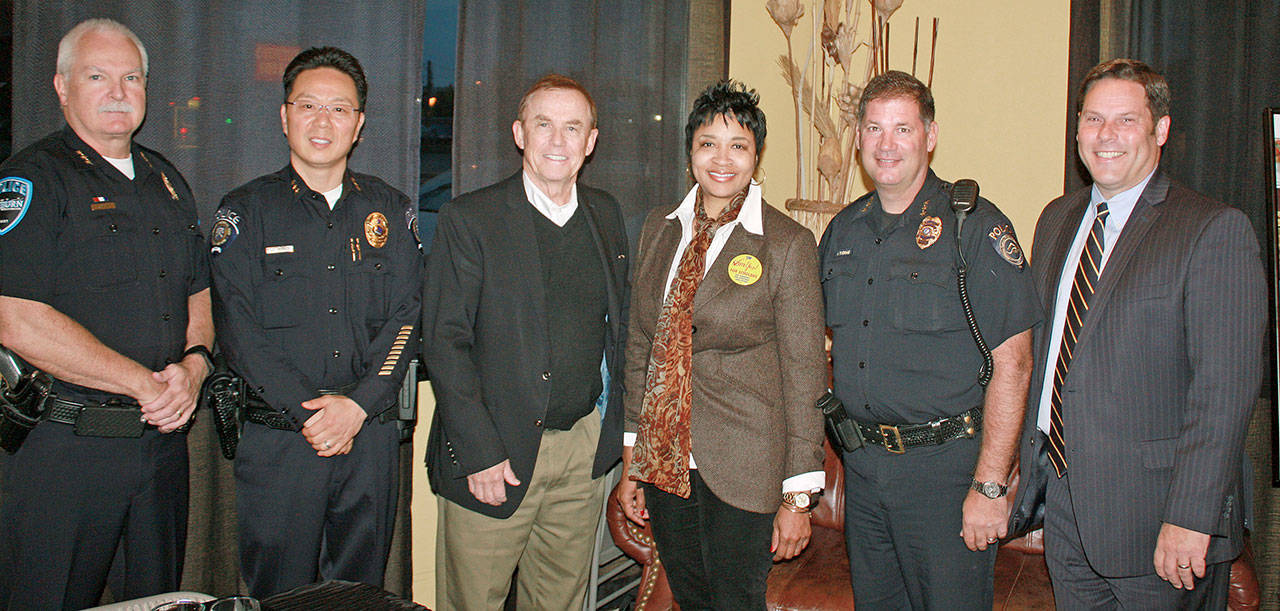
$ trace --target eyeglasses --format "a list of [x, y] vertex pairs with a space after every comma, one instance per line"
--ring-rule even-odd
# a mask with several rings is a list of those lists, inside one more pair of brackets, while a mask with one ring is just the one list
[[362, 112], [362, 109], [342, 104], [318, 104], [310, 102], [285, 102], [286, 105], [293, 106], [302, 114], [306, 116], [311, 116], [318, 115], [321, 111], [326, 110], [330, 112], [333, 116], [345, 118], [350, 117], [354, 117], [356, 113]]
[[203, 603], [190, 600], [181, 600], [163, 604], [153, 609], [152, 611], [261, 611], [260, 601], [248, 596], [233, 595], [208, 601]]

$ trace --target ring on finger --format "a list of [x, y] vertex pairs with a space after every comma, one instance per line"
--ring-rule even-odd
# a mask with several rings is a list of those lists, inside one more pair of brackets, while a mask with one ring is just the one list
[[1177, 567], [1178, 569], [1185, 570], [1190, 569], [1190, 565], [1188, 564], [1178, 564]]
[[998, 538], [992, 537], [988, 537], [986, 540], [987, 543], [990, 544], [994, 543], [998, 541]]
[[327, 440], [323, 442], [322, 447], [325, 450], [331, 449], [333, 444], [332, 445], [332, 441]]

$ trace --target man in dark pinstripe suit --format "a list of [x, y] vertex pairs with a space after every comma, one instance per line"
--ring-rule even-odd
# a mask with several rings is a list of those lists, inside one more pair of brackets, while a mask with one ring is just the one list
[[[1036, 363], [1022, 448], [1022, 496], [1045, 492], [1045, 551], [1059, 609], [1225, 607], [1230, 562], [1241, 552], [1243, 529], [1250, 513], [1244, 443], [1249, 414], [1260, 389], [1266, 298], [1256, 238], [1241, 211], [1206, 198], [1170, 180], [1158, 167], [1161, 148], [1170, 133], [1169, 88], [1162, 76], [1140, 61], [1118, 59], [1094, 67], [1081, 86], [1077, 150], [1095, 183], [1051, 202], [1040, 216], [1035, 235], [1032, 266], [1049, 322], [1036, 339]], [[1014, 522], [1026, 517], [1025, 510], [1015, 509]], [[1082, 258], [1093, 274], [1077, 268]]]

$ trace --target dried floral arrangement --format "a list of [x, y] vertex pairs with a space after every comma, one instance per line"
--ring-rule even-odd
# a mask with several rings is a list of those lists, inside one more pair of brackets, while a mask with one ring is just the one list
[[[857, 107], [863, 87], [872, 78], [889, 70], [889, 18], [905, 0], [869, 0], [872, 11], [869, 39], [857, 39], [865, 0], [768, 0], [765, 7], [787, 40], [787, 54], [777, 59], [784, 79], [791, 89], [796, 128], [796, 196], [786, 203], [792, 215], [820, 235], [827, 221], [847, 203], [846, 197], [858, 175], [854, 145]], [[813, 19], [808, 44], [799, 47], [805, 57], [796, 58], [796, 28], [806, 11], [806, 3], [822, 18]], [[932, 84], [938, 25], [934, 17], [926, 83]], [[912, 75], [916, 73], [919, 50], [919, 21], [917, 17], [911, 64]], [[866, 60], [854, 57], [864, 52]]]

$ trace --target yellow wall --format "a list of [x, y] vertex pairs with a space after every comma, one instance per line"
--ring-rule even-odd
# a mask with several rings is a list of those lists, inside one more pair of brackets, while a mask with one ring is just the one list
[[426, 444], [435, 407], [435, 398], [429, 381], [419, 384], [418, 423], [414, 433], [413, 448], [413, 479], [410, 512], [412, 580], [413, 601], [431, 608], [435, 608], [437, 599], [435, 576], [436, 561], [435, 554], [437, 523], [437, 498], [431, 491], [424, 466]]
[[[1012, 220], [1024, 246], [1029, 248], [1036, 219], [1044, 205], [1062, 192], [1069, 33], [1069, 0], [906, 0], [890, 20], [890, 68], [910, 71], [915, 17], [920, 17], [920, 56], [916, 75], [926, 81], [932, 18], [940, 18], [933, 86], [940, 132], [932, 166], [943, 179], [975, 178], [981, 185], [981, 194], [996, 203]], [[778, 208], [795, 195], [795, 122], [789, 88], [781, 76], [776, 57], [787, 54], [786, 40], [765, 9], [765, 0], [743, 0], [732, 3], [729, 76], [743, 81], [760, 92], [769, 130], [762, 163], [765, 197]], [[813, 0], [804, 0], [805, 16], [792, 34], [796, 50], [807, 41], [813, 15], [822, 9]], [[872, 17], [869, 0], [849, 0], [863, 3], [862, 26], [864, 34]], [[865, 60], [866, 49], [855, 54], [855, 64]], [[857, 188], [849, 200], [867, 191]]]

